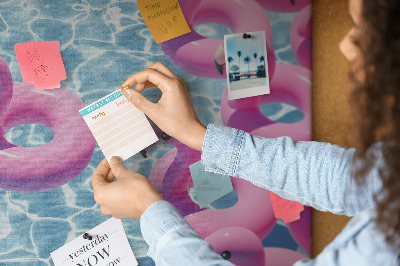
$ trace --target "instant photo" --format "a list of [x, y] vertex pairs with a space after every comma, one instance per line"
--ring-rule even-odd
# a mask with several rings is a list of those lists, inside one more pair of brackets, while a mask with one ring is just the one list
[[268, 69], [265, 31], [258, 31], [227, 35], [224, 36], [225, 57], [228, 89], [228, 99], [231, 100], [267, 94], [271, 93], [270, 92], [268, 74]]

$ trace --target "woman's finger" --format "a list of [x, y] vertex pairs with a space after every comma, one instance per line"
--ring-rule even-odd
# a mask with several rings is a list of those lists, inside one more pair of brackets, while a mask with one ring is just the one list
[[[175, 79], [179, 79], [171, 70], [160, 61], [158, 61], [156, 62], [147, 68], [148, 69], [153, 69], [163, 74], [168, 77]], [[135, 90], [140, 92], [148, 88], [155, 87], [157, 86], [152, 83], [153, 82], [147, 81], [144, 83], [140, 83], [136, 85]]]
[[157, 87], [154, 84], [148, 81], [144, 82], [146, 83], [141, 83], [136, 85], [135, 90], [139, 92], [140, 92], [148, 88], [155, 87]]
[[142, 83], [150, 82], [155, 85], [154, 86], [159, 88], [164, 93], [166, 89], [172, 82], [176, 82], [171, 78], [154, 69], [150, 68], [149, 68], [145, 70], [137, 73], [131, 76], [121, 85], [121, 89], [125, 89], [126, 87], [131, 88], [136, 85]]
[[102, 185], [107, 184], [106, 180], [107, 176], [110, 171], [110, 167], [106, 159], [103, 159], [98, 166], [94, 172], [94, 173], [92, 177], [92, 185], [94, 190], [95, 190]]
[[115, 177], [112, 171], [109, 171], [105, 179], [106, 181], [106, 182], [110, 183], [114, 181]]
[[147, 68], [151, 68], [158, 71], [163, 74], [171, 78], [173, 78], [177, 79], [178, 77], [166, 66], [160, 61], [158, 61], [156, 62]]

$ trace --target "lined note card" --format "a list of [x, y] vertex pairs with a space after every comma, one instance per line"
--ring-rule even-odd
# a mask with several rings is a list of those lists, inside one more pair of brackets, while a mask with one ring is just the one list
[[127, 98], [118, 90], [96, 102], [80, 110], [80, 112], [91, 131], [108, 162], [112, 156], [117, 156], [125, 160], [147, 147], [156, 142], [158, 139], [144, 113], [131, 104]]
[[60, 41], [37, 41], [39, 42], [16, 43], [14, 47], [16, 55], [24, 82], [33, 84], [36, 90], [52, 89], [60, 87], [60, 81], [66, 79], [66, 74], [60, 51]]

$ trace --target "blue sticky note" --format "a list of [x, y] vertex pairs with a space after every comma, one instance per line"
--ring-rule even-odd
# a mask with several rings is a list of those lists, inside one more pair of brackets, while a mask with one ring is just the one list
[[193, 182], [199, 205], [202, 208], [214, 201], [233, 191], [233, 188], [231, 180], [229, 176], [222, 175], [205, 171], [205, 167], [199, 161], [189, 166]]

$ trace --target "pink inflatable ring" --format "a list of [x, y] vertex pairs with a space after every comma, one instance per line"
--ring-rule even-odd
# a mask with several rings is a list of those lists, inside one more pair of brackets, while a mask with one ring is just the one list
[[[295, 140], [300, 140], [302, 141], [311, 140], [311, 89], [310, 85], [311, 79], [311, 70], [300, 66], [283, 63], [277, 63], [274, 76], [270, 84], [271, 90], [270, 94], [235, 100], [228, 101], [227, 92], [227, 87], [224, 91], [221, 102], [221, 115], [224, 125], [243, 130], [253, 135], [271, 138], [283, 136], [289, 136]], [[260, 110], [261, 106], [269, 103], [285, 103], [293, 106], [302, 111], [304, 115], [304, 119], [298, 122], [285, 124], [276, 122], [264, 116]]]
[[297, 12], [299, 11], [306, 6], [311, 4], [311, 0], [278, 0], [280, 1], [274, 0], [257, 0], [258, 3], [266, 10], [276, 12]]
[[181, 7], [190, 28], [191, 32], [159, 44], [167, 58], [176, 66], [189, 73], [200, 77], [213, 78], [226, 78], [225, 73], [225, 67], [220, 74], [217, 68], [215, 58], [221, 56], [221, 51], [223, 43], [223, 39], [215, 39], [207, 38], [197, 33], [193, 28], [204, 23], [215, 23], [223, 25], [232, 29], [234, 33], [239, 33], [255, 31], [265, 31], [266, 35], [268, 71], [272, 78], [275, 64], [275, 54], [271, 43], [272, 37], [272, 33], [270, 23], [267, 16], [261, 6], [253, 0], [232, 1], [230, 0], [205, 0], [201, 1], [197, 0], [180, 1]]
[[[95, 140], [78, 111], [86, 105], [71, 92], [63, 88], [41, 91], [36, 90], [32, 84], [20, 83], [12, 84], [12, 78], [7, 65], [4, 60], [0, 58], [0, 133], [0, 188], [13, 191], [28, 192], [42, 191], [58, 187], [73, 179], [84, 170], [91, 159], [95, 148]], [[54, 137], [49, 143], [35, 147], [20, 147], [7, 142], [4, 137], [4, 132], [13, 127], [22, 124], [38, 124], [50, 128], [54, 133]]]

